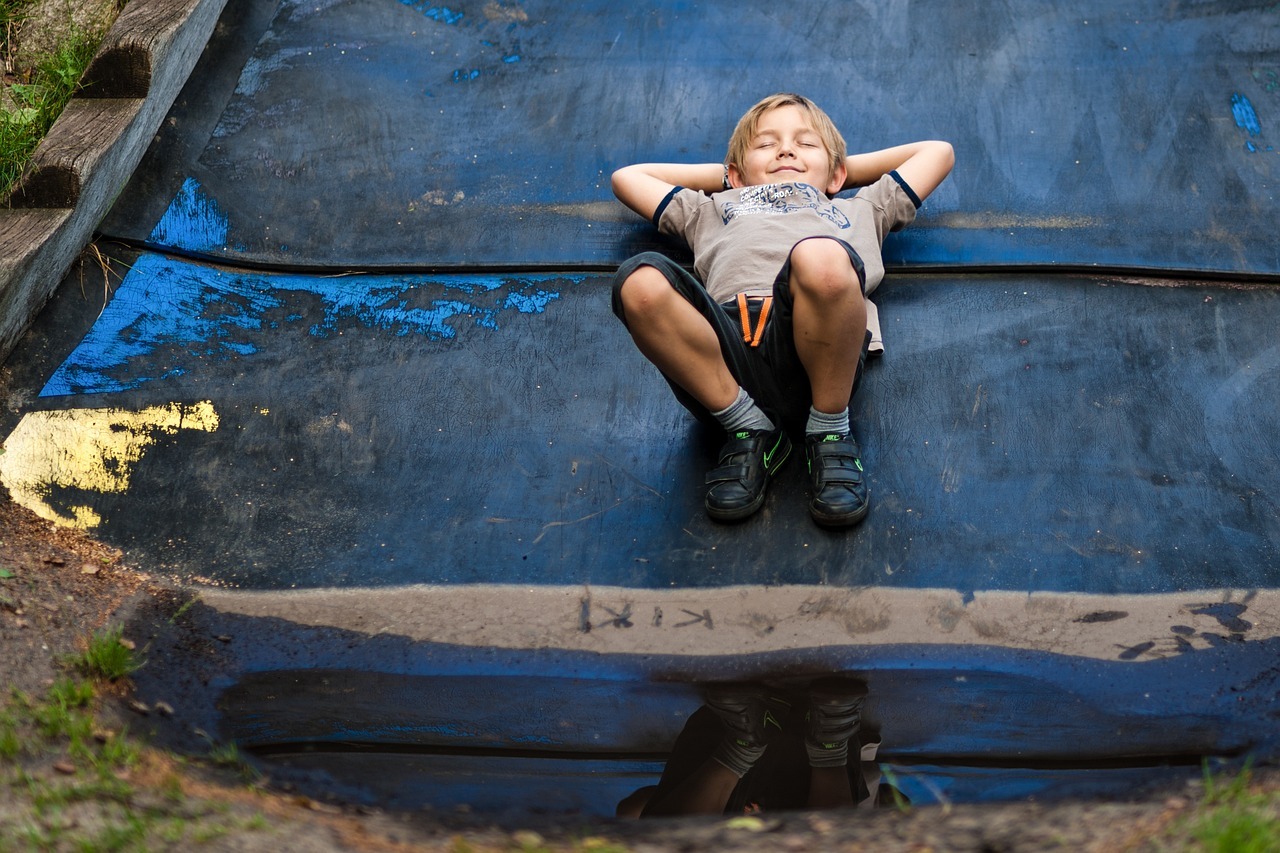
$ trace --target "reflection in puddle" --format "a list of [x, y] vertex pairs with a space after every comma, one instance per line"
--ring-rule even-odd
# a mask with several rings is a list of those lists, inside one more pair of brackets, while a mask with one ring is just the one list
[[[995, 719], [1003, 709], [983, 708], [979, 695], [998, 696], [990, 687], [946, 701], [946, 682], [932, 681], [935, 703], [911, 702], [912, 714], [884, 714], [903, 705], [894, 685], [868, 691], [860, 675], [814, 681], [785, 674], [753, 683], [691, 684], [505, 675], [417, 676], [338, 670], [279, 670], [247, 674], [220, 695], [220, 735], [252, 756], [275, 782], [316, 796], [403, 810], [456, 809], [487, 815], [582, 814], [631, 818], [700, 814], [735, 816], [803, 810], [898, 808], [915, 805], [1129, 796], [1141, 787], [1195, 779], [1212, 751], [1193, 747], [1184, 754], [1090, 755], [1075, 731], [1048, 754], [1027, 729], [1046, 715], [1037, 710], [1026, 720]], [[1102, 730], [1084, 703], [1060, 702], [1095, 731]], [[928, 740], [912, 729], [923, 720], [926, 727], [948, 727]], [[993, 725], [1008, 736], [1001, 744], [988, 737]], [[1112, 746], [1131, 751], [1131, 740], [1120, 735]], [[918, 683], [907, 685], [911, 698], [924, 692]]]
[[172, 435], [184, 429], [214, 432], [220, 420], [210, 401], [191, 404], [169, 403], [133, 412], [117, 409], [80, 409], [28, 412], [5, 442], [0, 461], [0, 479], [8, 489], [13, 500], [47, 520], [84, 529], [96, 528], [103, 519], [86, 504], [56, 507], [52, 499], [56, 491], [63, 489], [104, 494], [126, 492], [135, 465], [160, 435]]
[[676, 740], [657, 785], [643, 786], [617, 804], [618, 816], [736, 815], [785, 810], [854, 808], [905, 801], [900, 791], [880, 779], [876, 756], [880, 743], [879, 734], [862, 728], [861, 713], [867, 690], [864, 683], [854, 679], [822, 679], [801, 690], [784, 690], [760, 684], [719, 684], [708, 689], [704, 704], [690, 716]]

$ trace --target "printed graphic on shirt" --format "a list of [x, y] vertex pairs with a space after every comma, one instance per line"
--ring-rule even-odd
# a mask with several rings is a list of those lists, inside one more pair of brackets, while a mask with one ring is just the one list
[[829, 199], [812, 186], [800, 183], [781, 183], [746, 187], [742, 189], [737, 202], [726, 202], [722, 208], [723, 221], [726, 225], [740, 216], [757, 215], [782, 215], [811, 210], [829, 221], [838, 228], [846, 229], [852, 226], [847, 216], [832, 204]]

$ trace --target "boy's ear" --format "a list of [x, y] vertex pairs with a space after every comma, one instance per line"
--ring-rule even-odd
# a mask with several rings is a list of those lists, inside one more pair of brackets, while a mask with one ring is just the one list
[[827, 188], [827, 195], [833, 196], [842, 190], [845, 184], [847, 177], [847, 169], [844, 163], [840, 163], [832, 174], [831, 180]]
[[727, 169], [728, 180], [732, 188], [740, 188], [744, 186], [741, 174], [736, 165], [732, 164], [728, 164]]

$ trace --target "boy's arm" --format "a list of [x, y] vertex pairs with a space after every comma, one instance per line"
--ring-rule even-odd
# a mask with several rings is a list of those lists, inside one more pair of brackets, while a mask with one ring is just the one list
[[613, 173], [611, 181], [613, 192], [620, 201], [646, 219], [651, 220], [658, 207], [674, 187], [678, 186], [709, 193], [723, 190], [724, 166], [718, 163], [700, 164], [679, 164], [647, 163], [623, 167]]
[[953, 146], [947, 141], [927, 140], [870, 152], [851, 155], [846, 158], [847, 177], [844, 189], [869, 185], [894, 169], [922, 201], [937, 188], [950, 172], [955, 162]]

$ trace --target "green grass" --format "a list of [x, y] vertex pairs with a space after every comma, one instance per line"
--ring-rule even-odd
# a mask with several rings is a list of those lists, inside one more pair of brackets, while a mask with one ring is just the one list
[[[20, 81], [6, 89], [10, 99], [0, 106], [0, 196], [5, 195], [16, 181], [36, 148], [74, 93], [104, 34], [71, 27], [65, 39], [49, 53], [34, 58], [33, 67], [17, 69]], [[0, 0], [0, 30], [4, 39], [0, 54], [9, 57], [12, 49], [9, 39], [20, 25], [32, 0]]]
[[[208, 843], [233, 831], [265, 832], [272, 828], [260, 812], [246, 817], [227, 814], [224, 803], [191, 801], [184, 795], [181, 779], [173, 773], [148, 793], [135, 787], [124, 771], [141, 764], [142, 745], [123, 731], [117, 733], [95, 730], [97, 691], [93, 682], [67, 677], [55, 682], [40, 699], [16, 690], [0, 704], [0, 776], [0, 795], [25, 804], [25, 812], [0, 813], [0, 850], [69, 850], [100, 851], [186, 848]], [[52, 774], [47, 768], [56, 761], [67, 768]], [[223, 757], [236, 761], [240, 753], [233, 748]], [[82, 820], [86, 812], [95, 815], [90, 821]]]
[[95, 633], [90, 640], [84, 653], [71, 659], [69, 663], [77, 670], [88, 677], [114, 681], [129, 675], [140, 667], [141, 663], [136, 660], [132, 649], [122, 641], [122, 627], [116, 626]]
[[1198, 843], [1198, 849], [1212, 853], [1268, 853], [1280, 849], [1280, 794], [1251, 789], [1252, 773], [1247, 764], [1245, 769], [1234, 778], [1226, 779], [1217, 778], [1205, 772], [1205, 799], [1187, 824], [1186, 833]]

